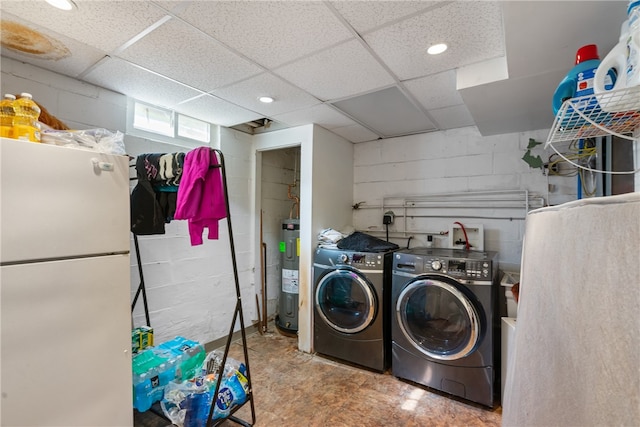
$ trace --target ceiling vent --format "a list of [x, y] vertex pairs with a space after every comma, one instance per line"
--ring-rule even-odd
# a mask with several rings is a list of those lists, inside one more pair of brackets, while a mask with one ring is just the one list
[[287, 126], [269, 119], [265, 118], [261, 118], [255, 120], [240, 124], [229, 127], [231, 128], [245, 133], [252, 134], [257, 134], [286, 128]]

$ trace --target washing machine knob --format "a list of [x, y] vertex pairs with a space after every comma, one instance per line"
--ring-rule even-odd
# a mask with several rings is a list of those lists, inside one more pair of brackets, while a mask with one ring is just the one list
[[348, 255], [346, 254], [341, 254], [339, 257], [339, 261], [345, 263], [349, 260]]
[[441, 261], [437, 260], [435, 260], [431, 262], [431, 266], [433, 270], [437, 271], [441, 269], [442, 268], [442, 264]]

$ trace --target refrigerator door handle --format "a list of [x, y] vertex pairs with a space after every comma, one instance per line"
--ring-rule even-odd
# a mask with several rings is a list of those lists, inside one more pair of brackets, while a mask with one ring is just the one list
[[91, 158], [91, 161], [95, 169], [96, 168], [105, 171], [113, 171], [114, 169], [114, 164], [112, 163], [100, 161], [98, 158]]

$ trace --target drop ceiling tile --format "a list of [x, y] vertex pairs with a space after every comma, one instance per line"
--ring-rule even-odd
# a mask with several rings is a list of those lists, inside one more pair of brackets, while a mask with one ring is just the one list
[[111, 52], [167, 14], [151, 2], [143, 1], [108, 1], [74, 0], [78, 8], [70, 11], [63, 11], [43, 2], [21, 1], [2, 1], [2, 11], [11, 13], [46, 28], [74, 39], [79, 40], [88, 45], [107, 52]]
[[463, 104], [454, 106], [431, 110], [428, 111], [429, 113], [437, 123], [441, 130], [447, 129], [451, 129], [474, 125], [475, 123], [469, 111], [466, 106]]
[[184, 0], [173, 0], [175, 1], [167, 0], [156, 0], [155, 3], [161, 7], [173, 13], [179, 13], [183, 11], [186, 6], [187, 8], [188, 2]]
[[[3, 27], [1, 55], [66, 75], [77, 76], [105, 56], [104, 52], [96, 49], [37, 25], [31, 24], [9, 13], [3, 11], [2, 15]], [[5, 33], [11, 29], [15, 30], [18, 44], [26, 41], [28, 48], [39, 53], [32, 53], [11, 49], [4, 45], [9, 45], [10, 35]], [[34, 30], [33, 35], [20, 33], [25, 30]]]
[[393, 84], [395, 82], [393, 78], [363, 46], [356, 40], [352, 40], [313, 55], [294, 62], [273, 71], [306, 91], [323, 100], [330, 100], [350, 96]]
[[362, 34], [370, 30], [399, 19], [407, 17], [418, 12], [434, 6], [443, 1], [333, 1], [331, 3], [336, 9], [349, 23], [358, 33]]
[[[497, 2], [483, 1], [450, 2], [445, 6], [435, 9], [362, 36], [369, 45], [401, 80], [406, 80], [436, 73], [503, 55], [505, 50], [501, 8]], [[446, 42], [450, 48], [441, 55], [428, 55], [425, 50], [432, 44]]]
[[331, 129], [331, 133], [332, 132], [344, 138], [353, 143], [357, 143], [375, 140], [380, 139], [379, 135], [362, 126], [357, 124], [347, 126]]
[[265, 67], [272, 68], [353, 37], [351, 33], [332, 13], [322, 2], [298, 1], [221, 1], [209, 2], [193, 2], [184, 12], [179, 14], [180, 17]]
[[87, 82], [124, 94], [132, 98], [155, 105], [177, 110], [176, 105], [183, 101], [201, 95], [202, 93], [142, 69], [118, 58], [107, 58], [84, 77]]
[[416, 79], [403, 82], [404, 86], [425, 109], [435, 109], [463, 104], [462, 98], [456, 88], [456, 74], [455, 70], [448, 71]]
[[118, 55], [132, 62], [198, 89], [207, 92], [224, 85], [258, 74], [264, 70], [227, 49], [207, 35], [180, 20], [171, 20], [150, 33]]
[[[317, 99], [303, 91], [285, 82], [281, 79], [268, 73], [264, 73], [259, 75], [229, 86], [211, 91], [212, 94], [247, 109], [261, 113], [265, 117], [269, 117], [303, 108], [307, 108], [319, 103]], [[266, 95], [272, 97], [276, 100], [269, 104], [262, 103], [257, 98]]]
[[208, 94], [181, 103], [174, 108], [184, 114], [212, 123], [228, 127], [233, 126], [262, 118], [261, 114], [251, 111], [245, 109], [215, 97]]
[[337, 111], [333, 108], [324, 104], [319, 104], [308, 108], [294, 111], [278, 115], [273, 116], [273, 119], [278, 122], [283, 123], [289, 126], [298, 126], [313, 123], [317, 124], [327, 129], [332, 129], [356, 124], [356, 122]]
[[337, 108], [368, 128], [373, 130], [383, 136], [390, 137], [434, 130], [435, 126], [424, 113], [411, 102], [395, 85], [379, 91], [338, 101], [332, 104]]

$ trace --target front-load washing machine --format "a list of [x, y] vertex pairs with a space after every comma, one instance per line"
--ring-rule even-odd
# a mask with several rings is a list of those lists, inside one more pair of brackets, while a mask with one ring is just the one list
[[497, 367], [496, 328], [499, 324], [496, 318], [497, 292], [497, 253], [438, 248], [415, 248], [394, 252], [392, 268], [392, 375], [490, 407], [494, 406], [494, 386]]
[[337, 249], [318, 248], [315, 253], [313, 270], [314, 280], [314, 350], [318, 353], [378, 371], [383, 372], [388, 368], [390, 361], [390, 305], [390, 277], [392, 252], [362, 252]]

